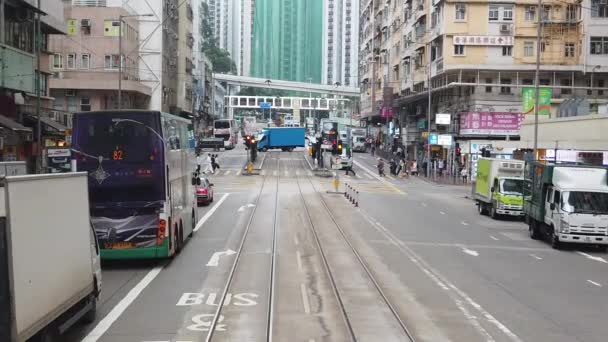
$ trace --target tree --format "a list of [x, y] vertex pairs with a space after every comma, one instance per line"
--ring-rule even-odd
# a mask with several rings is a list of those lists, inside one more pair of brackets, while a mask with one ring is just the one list
[[230, 54], [227, 50], [219, 48], [217, 41], [214, 36], [209, 17], [208, 5], [203, 2], [203, 11], [202, 32], [203, 40], [202, 51], [209, 59], [212, 65], [214, 72], [221, 73], [227, 73], [236, 74], [236, 66], [233, 60], [231, 59]]

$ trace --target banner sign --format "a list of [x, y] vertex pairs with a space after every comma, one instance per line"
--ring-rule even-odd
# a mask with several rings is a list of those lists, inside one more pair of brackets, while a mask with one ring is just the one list
[[[551, 111], [552, 88], [540, 87], [539, 90], [539, 115], [550, 115]], [[535, 94], [535, 87], [522, 87], [522, 112], [525, 114], [534, 114]]]
[[454, 35], [453, 38], [453, 45], [472, 45], [495, 46], [511, 46], [514, 44], [514, 40], [513, 36], [462, 36]]
[[520, 126], [524, 118], [523, 113], [501, 112], [464, 112], [459, 114], [460, 116], [460, 129], [459, 133], [462, 135], [477, 135], [492, 136], [519, 135]]

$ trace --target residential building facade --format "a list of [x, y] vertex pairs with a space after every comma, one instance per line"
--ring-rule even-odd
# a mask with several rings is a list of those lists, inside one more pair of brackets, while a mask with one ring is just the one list
[[323, 40], [323, 0], [285, 0], [281, 1], [267, 0], [255, 0], [252, 48], [251, 76], [265, 78], [318, 83], [322, 82]]
[[[463, 141], [480, 138], [493, 139], [519, 139], [519, 126], [529, 108], [523, 109], [523, 89], [534, 86], [537, 50], [537, 25], [541, 22], [540, 51], [541, 67], [539, 77], [541, 87], [550, 89], [547, 111], [542, 113], [552, 117], [582, 115], [604, 111], [607, 102], [605, 84], [608, 73], [603, 37], [608, 30], [606, 7], [601, 0], [549, 0], [543, 1], [543, 8], [537, 9], [537, 1], [523, 0], [488, 2], [428, 0], [401, 0], [390, 2], [371, 0], [361, 9], [361, 36], [362, 114], [369, 123], [380, 124], [386, 130], [385, 109], [388, 100], [395, 116], [386, 118], [402, 129], [401, 137], [411, 157], [422, 160], [427, 155], [427, 131], [452, 135]], [[436, 113], [451, 113], [451, 123], [435, 125]], [[441, 146], [431, 146], [435, 158], [446, 158], [446, 149]], [[428, 106], [429, 87], [431, 92], [431, 107]]]
[[[51, 109], [53, 100], [49, 93], [49, 79], [51, 72], [49, 65], [50, 57], [53, 53], [48, 41], [50, 35], [65, 34], [61, 0], [40, 1], [32, 0], [11, 1], [0, 0], [0, 160], [5, 161], [23, 160], [28, 162], [30, 172], [34, 170], [37, 155], [43, 147], [65, 143], [65, 127], [53, 120]], [[41, 131], [37, 131], [38, 115], [40, 115]], [[37, 137], [41, 138], [39, 144]]]
[[[66, 2], [64, 12], [67, 35], [51, 37], [50, 46], [54, 52], [50, 64], [53, 75], [50, 81], [51, 95], [54, 99], [53, 110], [72, 113], [82, 111], [105, 110], [122, 108], [147, 109], [150, 102], [151, 88], [139, 80], [140, 63], [139, 56], [139, 27], [137, 17], [121, 18], [132, 14], [122, 7], [78, 6]], [[121, 105], [119, 106], [118, 88], [119, 74], [122, 74], [121, 91]], [[122, 57], [120, 53], [119, 41], [122, 29]], [[123, 62], [122, 71], [119, 70], [121, 58]]]
[[358, 86], [358, 72], [359, 36], [357, 31], [359, 27], [359, 0], [324, 0], [323, 23], [323, 47], [322, 70], [322, 84], [334, 84], [337, 82], [342, 85], [351, 86]]
[[186, 0], [178, 9], [178, 38], [177, 65], [177, 107], [174, 111], [180, 114], [186, 116], [193, 114], [192, 100], [193, 90], [193, 77], [195, 66], [193, 59], [194, 58], [193, 51], [194, 44], [193, 25], [194, 12], [190, 1]]

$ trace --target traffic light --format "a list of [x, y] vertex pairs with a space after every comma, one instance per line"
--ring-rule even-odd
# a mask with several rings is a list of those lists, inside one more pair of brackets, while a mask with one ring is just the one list
[[342, 154], [343, 145], [341, 140], [338, 140], [337, 143], [337, 154], [340, 155]]

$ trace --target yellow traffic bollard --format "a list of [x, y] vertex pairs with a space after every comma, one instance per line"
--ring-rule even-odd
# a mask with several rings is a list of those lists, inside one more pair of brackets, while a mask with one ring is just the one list
[[251, 174], [253, 171], [253, 164], [252, 162], [248, 162], [247, 167], [247, 173]]
[[334, 192], [338, 192], [339, 187], [340, 183], [339, 177], [337, 173], [335, 173], [333, 181]]

